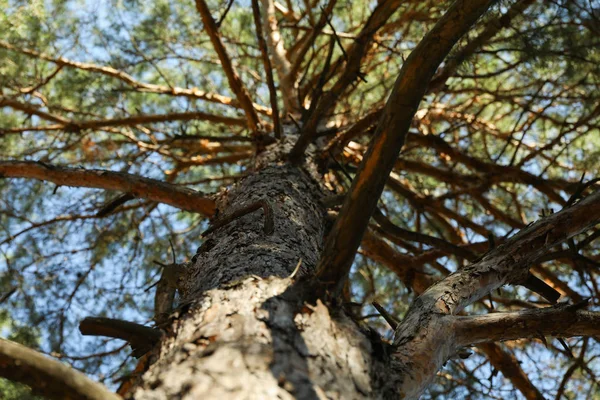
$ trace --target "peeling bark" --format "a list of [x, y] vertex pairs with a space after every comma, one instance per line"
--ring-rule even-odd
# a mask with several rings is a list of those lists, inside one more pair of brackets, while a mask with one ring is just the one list
[[297, 296], [290, 295], [292, 279], [250, 277], [235, 287], [209, 290], [192, 311], [176, 322], [176, 336], [165, 341], [160, 352], [160, 358], [143, 377], [143, 384], [132, 393], [134, 399], [222, 399], [237, 398], [260, 399], [373, 399], [394, 397], [398, 376], [385, 369], [386, 345], [369, 340], [365, 332], [341, 310], [333, 311], [319, 301], [315, 306], [303, 306]]

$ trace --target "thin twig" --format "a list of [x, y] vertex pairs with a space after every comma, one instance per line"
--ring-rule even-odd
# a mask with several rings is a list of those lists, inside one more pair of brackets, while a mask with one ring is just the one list
[[225, 19], [230, 9], [233, 4], [234, 0], [229, 0], [225, 10], [217, 22], [216, 24], [219, 29], [222, 23]]
[[386, 321], [394, 331], [395, 331], [399, 323], [383, 306], [376, 301], [373, 301], [372, 304], [373, 306]]

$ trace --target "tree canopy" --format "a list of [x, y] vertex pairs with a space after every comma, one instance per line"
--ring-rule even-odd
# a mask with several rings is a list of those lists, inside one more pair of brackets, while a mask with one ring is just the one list
[[[400, 70], [426, 34], [450, 7], [451, 1], [333, 0], [295, 2], [255, 1], [267, 18], [257, 25], [250, 1], [81, 1], [6, 1], [0, 2], [0, 275], [1, 333], [66, 362], [112, 387], [135, 365], [127, 346], [116, 340], [82, 338], [76, 326], [87, 315], [108, 316], [146, 323], [152, 319], [153, 286], [161, 271], [155, 263], [188, 260], [201, 242], [215, 207], [207, 198], [250, 173], [255, 154], [291, 127], [301, 124], [304, 129], [291, 154], [292, 158], [313, 142], [324, 185], [334, 194], [346, 194], [380, 122]], [[348, 290], [363, 320], [389, 339], [391, 330], [371, 303], [375, 301], [397, 318], [402, 318], [415, 296], [431, 284], [473, 261], [532, 222], [567, 207], [593, 191], [600, 171], [600, 6], [594, 0], [504, 0], [495, 3], [453, 47], [426, 86], [398, 158], [394, 162], [375, 214], [351, 268]], [[590, 399], [597, 395], [600, 346], [596, 337], [561, 340], [540, 335], [535, 339], [510, 341], [484, 351], [478, 347], [469, 358], [449, 361], [424, 398], [531, 398], [533, 390], [555, 398]], [[600, 306], [600, 234], [597, 228], [556, 247], [533, 265], [530, 271], [564, 299], [576, 303], [590, 297], [590, 307]], [[551, 292], [539, 294], [521, 286], [507, 286], [466, 309], [473, 314], [540, 308], [553, 301]], [[0, 391], [17, 390], [0, 380]]]

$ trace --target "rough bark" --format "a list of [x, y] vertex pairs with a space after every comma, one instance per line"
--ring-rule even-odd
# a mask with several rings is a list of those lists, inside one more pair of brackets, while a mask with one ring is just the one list
[[[393, 377], [379, 378], [384, 375], [385, 345], [379, 341], [372, 342], [364, 329], [351, 319], [341, 307], [328, 307], [318, 300], [315, 306], [303, 303], [306, 297], [305, 286], [292, 284], [313, 275], [322, 247], [327, 220], [322, 200], [325, 194], [319, 184], [319, 177], [309, 158], [303, 166], [293, 166], [279, 160], [290, 150], [293, 140], [273, 146], [257, 158], [255, 172], [218, 197], [217, 216], [179, 287], [184, 306], [168, 328], [168, 335], [152, 356], [152, 364], [130, 396], [137, 399], [256, 398], [320, 398], [357, 399], [383, 398], [395, 392]], [[218, 223], [251, 204], [266, 200], [272, 209], [273, 227], [271, 234], [264, 231], [264, 211], [261, 207], [226, 224]]]
[[252, 277], [232, 287], [208, 291], [194, 309], [176, 322], [176, 336], [165, 341], [160, 352], [160, 358], [143, 377], [143, 384], [133, 392], [134, 399], [230, 399], [366, 399], [389, 398], [396, 394], [395, 386], [398, 376], [384, 370], [387, 345], [369, 340], [365, 332], [341, 310], [333, 311], [319, 301], [315, 306], [302, 306], [302, 302], [289, 289], [292, 279]]
[[[433, 285], [417, 298], [404, 319], [397, 327], [393, 344], [383, 343], [379, 337], [353, 320], [338, 299], [324, 295], [324, 300], [306, 301], [314, 298], [318, 283], [313, 279], [327, 229], [323, 189], [309, 149], [307, 160], [303, 165], [291, 165], [283, 161], [293, 142], [289, 136], [285, 141], [274, 145], [257, 158], [254, 172], [216, 199], [217, 214], [202, 244], [178, 283], [182, 304], [164, 328], [167, 332], [160, 345], [150, 356], [151, 365], [128, 396], [135, 399], [206, 398], [337, 398], [341, 399], [382, 398], [417, 399], [433, 379], [439, 368], [463, 346], [485, 342], [485, 324], [496, 332], [492, 339], [503, 340], [562, 332], [565, 336], [597, 332], [598, 315], [581, 311], [580, 306], [486, 317], [456, 316], [464, 307], [504, 284], [518, 284], [527, 278], [529, 266], [552, 247], [592, 226], [600, 220], [600, 194], [591, 195], [577, 204], [547, 217], [517, 234], [479, 260]], [[570, 317], [571, 327], [557, 330], [565, 316]], [[252, 204], [268, 204], [268, 212]], [[411, 282], [420, 282], [420, 274], [413, 274]], [[422, 281], [421, 290], [431, 284]], [[529, 323], [536, 329], [526, 329]], [[517, 328], [510, 321], [518, 321]]]
[[265, 214], [262, 209], [244, 215], [206, 235], [204, 242], [198, 249], [181, 291], [185, 300], [194, 300], [199, 293], [251, 275], [286, 277], [290, 275], [301, 260], [299, 276], [311, 274], [317, 264], [325, 231], [325, 209], [321, 201], [325, 194], [321, 187], [315, 166], [308, 162], [301, 166], [293, 166], [280, 161], [291, 145], [288, 138], [288, 143], [275, 144], [256, 159], [256, 171], [217, 197], [217, 215], [213, 224], [242, 209], [258, 202], [267, 202], [272, 212], [273, 233], [268, 234], [264, 232]]
[[[524, 229], [490, 252], [479, 261], [459, 270], [433, 285], [414, 301], [402, 322], [394, 332], [395, 360], [406, 378], [401, 389], [401, 395], [407, 398], [416, 398], [422, 393], [432, 380], [436, 371], [462, 346], [484, 342], [481, 331], [487, 330], [489, 340], [505, 340], [553, 333], [571, 336], [574, 328], [580, 335], [593, 334], [598, 318], [597, 313], [589, 314], [578, 311], [579, 307], [548, 309], [537, 312], [523, 312], [464, 317], [455, 316], [467, 306], [505, 284], [519, 284], [527, 279], [530, 266], [543, 254], [564, 241], [591, 228], [600, 221], [600, 192], [596, 192], [575, 205], [551, 215]], [[562, 330], [556, 327], [567, 322]], [[565, 319], [567, 313], [571, 318]]]

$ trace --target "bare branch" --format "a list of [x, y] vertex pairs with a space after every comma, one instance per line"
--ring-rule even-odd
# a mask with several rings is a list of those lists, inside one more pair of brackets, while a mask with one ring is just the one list
[[315, 42], [317, 38], [327, 23], [328, 19], [332, 12], [337, 0], [329, 0], [325, 8], [322, 10], [321, 15], [315, 26], [310, 28], [310, 31], [302, 38], [298, 41], [302, 44], [293, 54], [293, 63], [289, 72], [290, 77], [295, 81], [301, 65], [307, 52]]
[[252, 103], [250, 96], [248, 92], [234, 68], [223, 44], [216, 24], [205, 1], [203, 0], [196, 0], [196, 7], [201, 16], [205, 29], [209, 36], [215, 50], [218, 56], [230, 86], [246, 115], [249, 129], [253, 132], [257, 132], [260, 127], [260, 122]]
[[83, 374], [60, 362], [51, 359], [33, 350], [19, 344], [0, 338], [0, 376], [29, 385], [35, 392], [54, 399], [63, 399], [67, 398], [93, 400], [118, 400], [122, 398], [100, 384], [91, 380]]
[[[529, 274], [528, 270], [532, 263], [551, 248], [576, 235], [588, 230], [600, 221], [600, 192], [596, 192], [575, 205], [551, 215], [524, 229], [499, 246], [490, 251], [482, 260], [461, 269], [428, 288], [413, 304], [395, 333], [394, 343], [399, 349], [397, 355], [402, 362], [410, 362], [415, 377], [423, 376], [431, 376], [460, 345], [455, 336], [447, 334], [456, 328], [454, 316], [466, 307], [504, 284], [517, 284], [525, 281]], [[589, 328], [588, 323], [599, 318], [594, 315], [581, 314], [573, 323], [579, 334], [567, 327], [562, 328], [565, 334], [572, 335], [581, 334], [585, 335], [597, 333], [597, 328]], [[422, 391], [428, 383], [416, 378], [411, 378], [404, 384], [412, 390]], [[431, 357], [423, 354], [435, 355], [435, 360]], [[428, 335], [423, 335], [423, 330], [427, 331]]]
[[138, 358], [148, 352], [154, 345], [158, 343], [164, 334], [158, 329], [123, 320], [99, 317], [86, 317], [79, 325], [79, 329], [82, 335], [97, 336], [104, 336], [124, 340], [128, 342], [133, 350], [133, 355]]
[[4, 97], [0, 98], [0, 107], [9, 107], [23, 112], [29, 115], [35, 115], [44, 120], [55, 122], [65, 125], [71, 121], [62, 117], [51, 114], [40, 110], [38, 106], [22, 103], [16, 100]]
[[561, 305], [550, 307], [513, 312], [494, 313], [485, 315], [458, 317], [455, 318], [455, 331], [458, 337], [458, 345], [462, 346], [491, 341], [501, 341], [552, 335], [557, 337], [590, 336], [600, 335], [600, 312], [593, 312], [581, 310], [577, 305]]
[[128, 117], [100, 120], [78, 121], [71, 121], [65, 118], [41, 111], [38, 107], [9, 99], [3, 98], [0, 101], [0, 107], [7, 106], [30, 115], [35, 115], [46, 120], [60, 123], [57, 125], [37, 126], [36, 128], [45, 128], [45, 130], [56, 130], [65, 129], [69, 130], [94, 129], [106, 127], [121, 126], [134, 126], [142, 124], [158, 123], [162, 122], [179, 121], [200, 120], [218, 123], [222, 123], [231, 126], [245, 126], [247, 122], [243, 119], [228, 117], [217, 115], [209, 114], [197, 111], [151, 115], [137, 115]]
[[496, 343], [480, 343], [477, 347], [483, 351], [486, 355], [493, 367], [502, 373], [503, 376], [510, 380], [514, 387], [518, 389], [524, 396], [528, 400], [546, 400], [545, 398], [529, 379], [520, 366], [519, 361], [511, 354], [505, 351]]
[[398, 77], [393, 91], [388, 101], [374, 137], [356, 175], [338, 218], [329, 235], [317, 269], [317, 278], [323, 282], [334, 282], [336, 289], [340, 289], [347, 276], [355, 254], [378, 200], [396, 160], [415, 113], [435, 70], [456, 42], [491, 4], [491, 0], [464, 1], [457, 0], [418, 45], [405, 62]]
[[262, 17], [263, 26], [267, 39], [267, 43], [270, 55], [273, 57], [273, 63], [278, 74], [281, 92], [285, 109], [287, 113], [297, 114], [301, 108], [298, 100], [295, 76], [290, 72], [291, 66], [279, 29], [275, 12], [275, 6], [273, 0], [261, 0], [263, 8], [263, 19]]
[[73, 168], [51, 165], [45, 163], [29, 161], [0, 161], [0, 176], [19, 178], [30, 178], [52, 182], [58, 185], [97, 188], [120, 191], [126, 193], [130, 193], [134, 196], [168, 204], [181, 209], [192, 212], [198, 212], [207, 216], [213, 216], [215, 209], [214, 201], [206, 197], [201, 193], [190, 189], [177, 186], [157, 180], [121, 172], [117, 172], [93, 169]]
[[279, 139], [281, 138], [281, 129], [279, 117], [279, 112], [277, 102], [277, 94], [274, 82], [272, 68], [266, 44], [263, 36], [260, 13], [260, 9], [258, 4], [258, 0], [252, 0], [252, 6], [253, 14], [256, 30], [257, 39], [260, 48], [268, 86], [273, 119], [275, 137]]
[[[342, 74], [331, 89], [326, 92], [321, 98], [312, 100], [318, 102], [318, 104], [303, 128], [302, 134], [298, 140], [291, 153], [295, 159], [303, 155], [306, 149], [315, 136], [319, 122], [326, 116], [328, 112], [334, 108], [341, 95], [351, 83], [355, 81], [361, 74], [360, 70], [362, 61], [371, 45], [374, 35], [385, 23], [401, 3], [399, 0], [382, 0], [376, 7], [363, 27], [350, 50], [347, 52], [348, 56], [346, 67]], [[337, 68], [340, 63], [335, 62], [332, 69]]]

